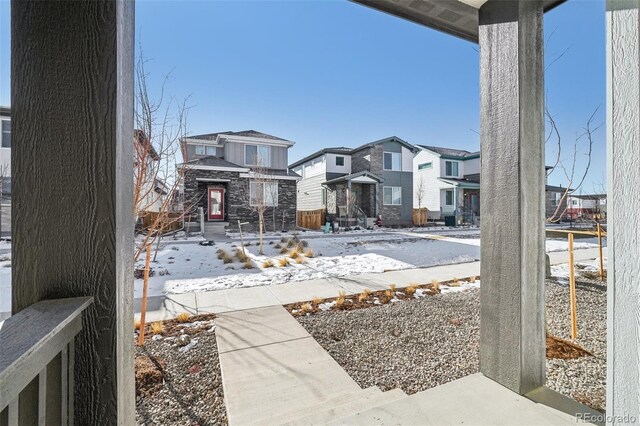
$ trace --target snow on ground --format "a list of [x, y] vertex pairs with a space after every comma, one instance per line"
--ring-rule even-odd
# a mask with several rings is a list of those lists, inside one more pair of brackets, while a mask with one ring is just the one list
[[[569, 278], [570, 274], [569, 267], [569, 263], [554, 265], [551, 266], [551, 274], [554, 279], [559, 283], [565, 285], [569, 285]], [[599, 263], [599, 259], [594, 259], [589, 261], [576, 263], [574, 271], [577, 275], [580, 271], [599, 272], [600, 268]], [[606, 272], [607, 268], [607, 257], [603, 257], [603, 266]]]
[[[0, 252], [0, 313], [11, 311], [11, 256], [9, 252]], [[6, 243], [6, 247], [4, 244], [0, 246], [4, 249], [10, 249], [10, 244]]]
[[[410, 237], [391, 233], [387, 235], [360, 235], [356, 238], [319, 234], [317, 238], [309, 238], [307, 241], [315, 256], [298, 265], [293, 259], [287, 267], [278, 267], [276, 262], [283, 257], [273, 241], [264, 244], [264, 255], [259, 255], [255, 241], [245, 249], [253, 261], [255, 269], [243, 269], [243, 264], [234, 258], [234, 263], [225, 264], [217, 258], [217, 250], [222, 248], [231, 255], [240, 241], [217, 243], [212, 246], [203, 246], [196, 244], [172, 244], [169, 240], [163, 245], [152, 265], [155, 275], [149, 279], [149, 296], [176, 293], [216, 290], [228, 288], [278, 284], [289, 282], [361, 274], [473, 261], [479, 259], [479, 248], [447, 241]], [[142, 280], [138, 278], [135, 282], [135, 298], [142, 295]], [[263, 263], [270, 258], [277, 265], [269, 268], [262, 268]], [[137, 263], [137, 267], [142, 268], [144, 264], [144, 255]], [[298, 236], [303, 240], [306, 234]]]

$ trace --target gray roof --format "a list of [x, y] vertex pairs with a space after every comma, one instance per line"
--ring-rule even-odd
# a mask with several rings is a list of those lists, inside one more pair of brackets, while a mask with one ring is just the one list
[[218, 157], [212, 156], [206, 156], [183, 163], [185, 165], [190, 165], [194, 166], [196, 165], [218, 167], [237, 168], [241, 168], [246, 169], [246, 167], [230, 162]]
[[328, 180], [322, 184], [330, 184], [339, 182], [352, 180], [360, 176], [369, 177], [380, 182], [384, 181], [380, 177], [368, 171], [363, 171], [355, 173], [341, 176]]
[[459, 159], [469, 159], [476, 158], [480, 156], [480, 151], [472, 152], [466, 150], [462, 150], [443, 147], [430, 146], [422, 145], [417, 146], [436, 153], [446, 158]]
[[326, 153], [343, 154], [347, 155], [351, 153], [351, 148], [345, 147], [332, 147], [328, 148], [325, 148], [315, 152], [289, 165], [290, 168], [295, 167], [306, 162], [310, 160]]
[[9, 116], [11, 115], [11, 111], [10, 107], [0, 106], [0, 116]]
[[416, 151], [415, 146], [407, 142], [396, 136], [392, 136], [382, 139], [364, 144], [355, 148], [351, 150], [351, 153], [383, 143], [388, 142], [394, 141], [399, 143], [405, 146], [411, 150]]
[[192, 139], [215, 140], [218, 135], [226, 136], [239, 136], [259, 138], [275, 140], [289, 142], [288, 140], [278, 137], [257, 131], [253, 130], [245, 130], [236, 132], [230, 131], [206, 134], [190, 136], [187, 138]]

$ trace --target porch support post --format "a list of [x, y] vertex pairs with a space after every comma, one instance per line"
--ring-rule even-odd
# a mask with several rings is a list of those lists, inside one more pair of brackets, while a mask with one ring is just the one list
[[11, 6], [11, 54], [13, 137], [12, 169], [14, 176], [12, 213], [13, 245], [12, 310], [14, 314], [41, 300], [79, 296], [93, 296], [94, 302], [83, 319], [83, 330], [75, 341], [75, 423], [80, 424], [131, 424], [135, 422], [135, 402], [133, 356], [133, 187], [133, 104], [134, 6], [132, 1], [107, 0], [80, 2], [29, 2], [13, 0]]
[[481, 280], [480, 368], [483, 374], [514, 391], [523, 394], [545, 384], [545, 332], [544, 277], [545, 259], [544, 222], [544, 178], [543, 55], [543, 9], [541, 0], [490, 0], [480, 8], [479, 17], [481, 116], [481, 191], [483, 199], [481, 205]]
[[640, 282], [640, 196], [638, 190], [640, 180], [640, 0], [608, 0], [607, 5], [607, 158], [608, 180], [608, 256], [607, 299], [608, 305], [607, 322], [607, 415], [620, 418], [615, 423], [634, 423], [629, 418], [640, 419]]

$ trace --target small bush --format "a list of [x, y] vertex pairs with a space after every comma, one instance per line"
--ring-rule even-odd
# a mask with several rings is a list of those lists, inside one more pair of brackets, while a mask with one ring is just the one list
[[158, 322], [153, 322], [151, 325], [151, 330], [153, 334], [162, 334], [164, 330], [164, 324], [160, 321], [156, 321]]
[[246, 262], [250, 259], [242, 249], [236, 249], [235, 254], [235, 255], [241, 263], [242, 262]]
[[288, 240], [284, 237], [283, 236], [280, 240], [281, 243], [286, 243], [287, 241]]
[[299, 246], [304, 248], [308, 247], [308, 242], [306, 240], [302, 240], [299, 242]]
[[297, 264], [301, 264], [305, 262], [305, 258], [301, 256], [300, 256], [296, 258], [295, 261]]
[[276, 249], [281, 249], [282, 247], [283, 246], [279, 243], [275, 244], [273, 247]]
[[289, 258], [290, 256], [293, 260], [294, 259], [298, 258], [300, 254], [298, 250], [294, 248], [289, 253]]
[[218, 259], [222, 260], [226, 257], [229, 257], [228, 253], [223, 249], [218, 249], [217, 251], [217, 255]]
[[452, 280], [452, 281], [449, 285], [452, 287], [458, 287], [460, 286], [460, 282], [458, 278], [457, 277]]
[[177, 315], [176, 320], [181, 323], [185, 323], [189, 321], [190, 317], [190, 316], [188, 313], [184, 312]]
[[364, 294], [368, 296], [367, 297], [371, 295], [372, 292], [373, 291], [367, 288], [366, 287], [363, 291]]
[[308, 258], [312, 258], [314, 257], [314, 253], [313, 250], [309, 249], [308, 249], [304, 252], [304, 256]]
[[396, 289], [396, 284], [390, 284], [389, 287], [389, 291], [390, 289], [392, 293], [395, 293]]
[[432, 289], [436, 292], [440, 292], [440, 284], [438, 280], [434, 279], [433, 279], [431, 283]]
[[248, 257], [244, 263], [243, 268], [246, 269], [252, 269], [254, 268], [254, 264]]
[[313, 311], [313, 308], [311, 304], [307, 302], [302, 305], [301, 305], [300, 309], [303, 314], [309, 313]]
[[290, 239], [287, 243], [287, 247], [290, 248], [291, 248], [296, 244], [293, 239]]
[[414, 283], [412, 283], [404, 289], [405, 294], [411, 296], [416, 293], [416, 292], [418, 285]]
[[395, 292], [391, 289], [387, 289], [389, 290], [385, 290], [384, 295], [385, 297], [383, 298], [387, 300], [386, 301], [385, 303], [389, 301], [394, 298]]
[[285, 267], [289, 265], [289, 260], [285, 257], [279, 259], [278, 264], [281, 267]]
[[475, 276], [473, 276], [469, 278], [469, 282], [473, 283], [473, 282], [477, 281], [477, 277]]
[[357, 300], [361, 303], [365, 302], [368, 299], [369, 295], [363, 292], [364, 293], [360, 293], [357, 297]]
[[324, 302], [322, 301], [325, 300], [317, 296], [314, 296], [312, 300], [312, 302], [315, 306], [319, 306], [319, 305]]
[[343, 306], [346, 300], [346, 293], [344, 290], [340, 290], [339, 293], [339, 294], [335, 301], [336, 303], [336, 307], [339, 309]]
[[282, 247], [280, 251], [280, 254], [284, 254], [288, 253], [289, 249], [286, 247]]
[[266, 268], [270, 268], [274, 266], [273, 260], [269, 259], [265, 261], [264, 261], [262, 265], [262, 267], [266, 269]]
[[233, 259], [226, 253], [225, 252], [221, 258], [224, 264], [228, 264], [233, 262]]

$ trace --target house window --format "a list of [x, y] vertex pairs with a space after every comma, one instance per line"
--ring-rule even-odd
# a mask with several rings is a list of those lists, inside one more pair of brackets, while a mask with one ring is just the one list
[[450, 161], [446, 161], [445, 164], [445, 175], [448, 176], [458, 176], [458, 162]]
[[336, 156], [335, 159], [335, 165], [338, 166], [344, 166], [344, 157], [342, 156]]
[[2, 144], [0, 145], [4, 148], [11, 148], [11, 121], [9, 120], [3, 120], [2, 123], [2, 134], [1, 138]]
[[418, 169], [420, 170], [431, 169], [432, 167], [432, 162], [428, 162], [426, 163], [422, 163], [418, 165]]
[[263, 204], [268, 207], [274, 207], [278, 205], [278, 186], [277, 182], [268, 182], [264, 183], [250, 182], [250, 205], [255, 206]]
[[211, 146], [207, 146], [206, 149], [206, 155], [216, 155], [216, 148]]
[[205, 155], [205, 147], [202, 145], [196, 145], [195, 148], [195, 154], [198, 155]]
[[267, 145], [245, 145], [245, 165], [271, 167], [271, 147]]
[[401, 171], [401, 153], [389, 152], [383, 152], [383, 166], [384, 170]]
[[402, 187], [394, 187], [384, 186], [383, 189], [383, 201], [384, 205], [402, 205]]
[[454, 204], [454, 194], [453, 190], [446, 190], [445, 193], [445, 204], [448, 206], [453, 206]]

